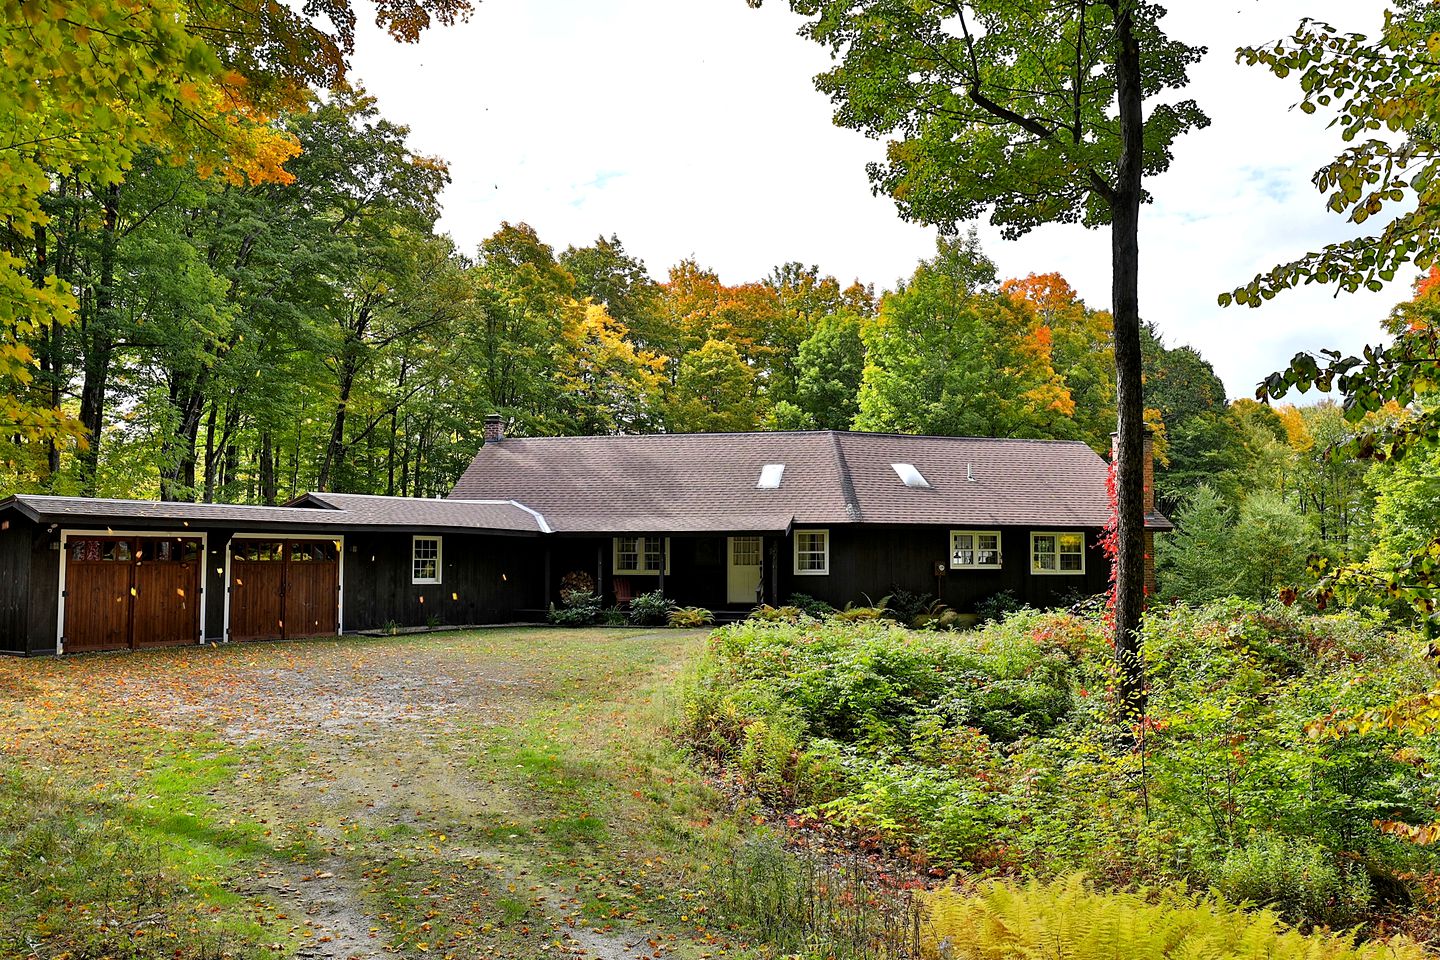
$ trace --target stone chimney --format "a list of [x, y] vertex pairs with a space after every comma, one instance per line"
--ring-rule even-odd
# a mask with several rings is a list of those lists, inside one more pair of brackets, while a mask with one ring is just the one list
[[[1152, 428], [1147, 424], [1142, 427], [1142, 469], [1143, 485], [1142, 502], [1144, 510], [1147, 515], [1154, 512], [1156, 508], [1154, 477], [1154, 436]], [[1144, 589], [1147, 597], [1155, 597], [1157, 590], [1157, 583], [1155, 567], [1155, 549], [1154, 532], [1148, 529], [1143, 532], [1144, 572]], [[1115, 463], [1118, 459], [1119, 432], [1112, 434], [1111, 462]]]
[[500, 413], [491, 413], [485, 417], [483, 437], [485, 444], [500, 443], [504, 438], [504, 419]]

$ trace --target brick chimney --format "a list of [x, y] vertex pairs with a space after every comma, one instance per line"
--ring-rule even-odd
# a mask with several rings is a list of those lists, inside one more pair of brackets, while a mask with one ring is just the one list
[[483, 437], [485, 444], [500, 443], [504, 438], [504, 419], [500, 413], [491, 413], [485, 417]]
[[[1154, 476], [1154, 432], [1148, 424], [1142, 427], [1142, 472], [1143, 482], [1142, 504], [1147, 515], [1154, 512], [1156, 508]], [[1157, 591], [1157, 583], [1155, 569], [1155, 553], [1154, 532], [1147, 529], [1143, 532], [1144, 572], [1144, 587], [1147, 598], [1155, 596]], [[1112, 434], [1111, 463], [1115, 463], [1118, 459], [1119, 432]]]

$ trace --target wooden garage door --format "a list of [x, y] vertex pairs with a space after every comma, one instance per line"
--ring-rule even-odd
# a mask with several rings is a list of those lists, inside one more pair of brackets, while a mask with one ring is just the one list
[[332, 635], [338, 631], [339, 575], [339, 554], [335, 541], [297, 540], [236, 540], [231, 543], [230, 638], [236, 640], [281, 639], [309, 636]]
[[190, 538], [72, 536], [67, 538], [65, 602], [63, 632], [65, 649], [70, 652], [124, 649], [197, 643], [199, 636], [201, 542]]
[[230, 618], [229, 622], [230, 638], [235, 640], [278, 639], [283, 636], [283, 592], [284, 541], [234, 540], [231, 547]]

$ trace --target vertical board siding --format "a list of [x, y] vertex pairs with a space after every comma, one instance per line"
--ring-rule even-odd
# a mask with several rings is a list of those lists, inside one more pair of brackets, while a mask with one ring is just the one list
[[[412, 584], [412, 536], [409, 532], [365, 533], [347, 534], [344, 575], [345, 630], [378, 630], [390, 625], [404, 627], [498, 623], [513, 620], [518, 609], [536, 609], [543, 605], [544, 546], [536, 539], [487, 535], [446, 533], [442, 537], [440, 584]], [[563, 573], [571, 569], [563, 564], [555, 568]]]
[[1098, 545], [1098, 531], [1086, 530], [1086, 571], [1080, 575], [1035, 575], [1030, 572], [1030, 528], [1002, 528], [1002, 568], [998, 570], [948, 570], [942, 578], [935, 577], [935, 563], [949, 561], [950, 527], [879, 528], [875, 527], [831, 527], [830, 532], [830, 574], [823, 576], [804, 576], [793, 573], [794, 535], [780, 543], [781, 600], [800, 592], [840, 607], [877, 601], [898, 589], [930, 595], [962, 613], [974, 612], [976, 603], [1008, 590], [1019, 602], [1039, 607], [1051, 606], [1103, 592], [1108, 585], [1108, 563]]
[[34, 529], [30, 523], [13, 516], [4, 530], [0, 530], [0, 653], [25, 653], [29, 651], [30, 587], [30, 575], [32, 544]]

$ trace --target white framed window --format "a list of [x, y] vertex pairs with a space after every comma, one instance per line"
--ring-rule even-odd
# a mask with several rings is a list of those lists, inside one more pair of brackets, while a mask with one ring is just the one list
[[1031, 532], [1031, 573], [1039, 575], [1079, 575], [1085, 573], [1085, 535], [1080, 532]]
[[441, 584], [442, 538], [435, 536], [413, 536], [412, 541], [412, 584]]
[[663, 565], [665, 573], [670, 573], [669, 538], [657, 537], [625, 536], [613, 538], [613, 572], [617, 574], [646, 575], [658, 575]]
[[950, 568], [954, 570], [977, 569], [1000, 569], [1002, 565], [1001, 544], [1000, 531], [962, 530], [951, 530], [951, 543]]
[[810, 530], [795, 530], [794, 535], [794, 573], [798, 575], [819, 576], [829, 574], [829, 543], [828, 530], [818, 529]]

